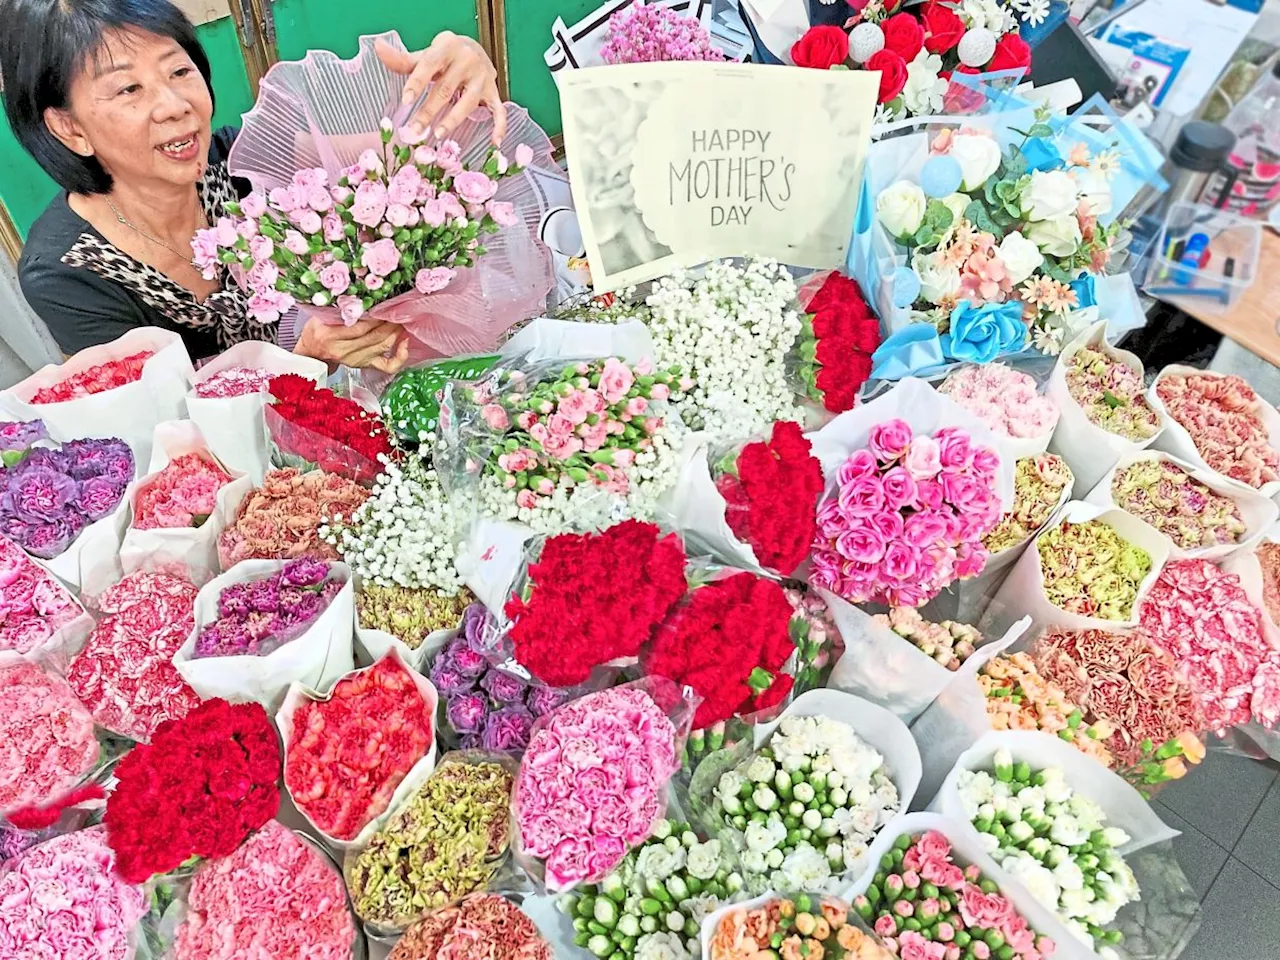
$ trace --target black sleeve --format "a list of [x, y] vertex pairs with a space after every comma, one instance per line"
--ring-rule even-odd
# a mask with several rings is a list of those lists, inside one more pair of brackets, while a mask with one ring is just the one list
[[[209, 163], [226, 163], [235, 140], [239, 132], [239, 128], [234, 126], [225, 126], [213, 132], [209, 153]], [[248, 195], [252, 190], [250, 181], [233, 176], [232, 181], [241, 199]]]
[[88, 270], [69, 267], [57, 260], [41, 256], [22, 260], [19, 279], [22, 292], [33, 309], [47, 325], [64, 353], [71, 354], [88, 347], [112, 341], [134, 328], [148, 324], [138, 305], [122, 287]]

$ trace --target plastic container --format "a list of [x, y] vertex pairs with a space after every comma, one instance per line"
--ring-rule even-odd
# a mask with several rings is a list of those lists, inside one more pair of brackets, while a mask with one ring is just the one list
[[1262, 227], [1260, 222], [1202, 205], [1181, 203], [1172, 206], [1153, 252], [1144, 287], [1146, 294], [1181, 307], [1191, 313], [1215, 313], [1228, 311], [1255, 280], [1260, 254]]

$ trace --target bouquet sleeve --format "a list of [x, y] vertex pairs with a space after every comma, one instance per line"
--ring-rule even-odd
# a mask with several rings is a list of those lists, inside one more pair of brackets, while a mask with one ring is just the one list
[[1007, 750], [1015, 763], [1026, 761], [1034, 771], [1052, 767], [1063, 770], [1066, 784], [1077, 794], [1097, 803], [1106, 815], [1106, 826], [1121, 828], [1131, 839], [1116, 850], [1134, 871], [1142, 897], [1122, 908], [1112, 927], [1124, 933], [1123, 951], [1132, 956], [1175, 957], [1199, 925], [1199, 900], [1178, 863], [1171, 842], [1179, 832], [1163, 823], [1152, 806], [1129, 784], [1055, 736], [1035, 731], [992, 731], [961, 754], [930, 807], [931, 811], [962, 823], [967, 819], [956, 786], [961, 771], [991, 770], [997, 750]]
[[[266, 441], [261, 424], [262, 412], [268, 398], [261, 392], [235, 397], [216, 398], [196, 396], [194, 389], [185, 397], [188, 414], [207, 440], [210, 451], [230, 469], [249, 474], [255, 483], [260, 482], [269, 465]], [[294, 373], [311, 379], [322, 386], [327, 378], [327, 368], [322, 361], [288, 352], [274, 344], [258, 341], [244, 341], [233, 346], [196, 371], [192, 381], [193, 387], [228, 369], [239, 367], [264, 370], [272, 374]]]
[[[329, 848], [340, 851], [362, 848], [434, 771], [438, 753], [438, 732], [433, 724], [431, 747], [410, 769], [394, 791], [385, 810], [368, 820], [355, 837], [345, 841], [324, 832], [295, 800], [286, 776], [284, 784], [290, 800], [312, 829]], [[329, 700], [333, 690], [326, 694], [296, 682], [290, 684], [275, 720], [281, 738], [284, 763], [287, 769], [290, 744], [294, 738], [294, 716], [303, 702]], [[431, 681], [406, 663], [397, 651], [393, 650], [386, 655], [393, 658], [403, 667], [434, 716], [438, 705], [438, 695]], [[342, 680], [372, 670], [371, 666], [360, 668], [334, 681], [335, 685]]]
[[190, 685], [203, 699], [220, 698], [233, 702], [257, 701], [273, 714], [280, 708], [290, 684], [297, 682], [317, 691], [328, 691], [338, 678], [354, 670], [353, 639], [354, 603], [349, 568], [343, 563], [332, 564], [331, 576], [345, 581], [343, 588], [303, 633], [264, 656], [234, 656], [194, 658], [196, 640], [202, 628], [217, 618], [218, 599], [222, 589], [243, 580], [260, 578], [281, 571], [285, 561], [246, 560], [204, 585], [197, 597], [195, 614], [196, 626], [191, 636], [174, 657], [174, 665]]
[[262, 408], [270, 466], [274, 468], [296, 468], [303, 472], [319, 469], [345, 477], [368, 487], [381, 470], [380, 465], [342, 442], [282, 417], [271, 403]]
[[[120, 437], [133, 449], [138, 476], [149, 461], [153, 429], [159, 422], [182, 419], [186, 415], [185, 396], [194, 371], [185, 346], [179, 334], [153, 327], [142, 327], [130, 331], [115, 341], [80, 351], [60, 365], [48, 365], [0, 395], [0, 404], [21, 420], [43, 419], [55, 438]], [[59, 403], [33, 404], [32, 399], [41, 388], [53, 386], [72, 374], [109, 361], [121, 359], [146, 351], [151, 351], [138, 380], [102, 392]]]
[[974, 742], [991, 729], [984, 695], [978, 683], [978, 675], [991, 659], [1013, 646], [1030, 626], [1030, 619], [1024, 617], [1009, 630], [1000, 642], [984, 645], [963, 663], [953, 679], [911, 725], [911, 732], [920, 748], [922, 771], [919, 795], [923, 798], [931, 798], [954, 765], [956, 758]]
[[[207, 575], [218, 568], [217, 546], [220, 535], [234, 519], [245, 496], [253, 489], [253, 478], [247, 474], [231, 468], [224, 468], [232, 479], [217, 491], [214, 510], [199, 527], [142, 529], [131, 526], [126, 529], [120, 549], [120, 555], [125, 574], [145, 565], [148, 558], [157, 554], [179, 561], [192, 571], [192, 578], [207, 579]], [[152, 454], [147, 476], [135, 483], [126, 498], [136, 517], [137, 498], [147, 483], [174, 460], [186, 454], [195, 454], [219, 467], [224, 467], [213, 454], [199, 426], [192, 420], [161, 423], [156, 427], [152, 447]]]
[[1277, 520], [1280, 511], [1275, 502], [1254, 489], [1224, 477], [1208, 469], [1180, 459], [1175, 455], [1151, 449], [1123, 456], [1086, 496], [1084, 501], [1106, 508], [1120, 508], [1113, 498], [1112, 485], [1115, 475], [1124, 468], [1138, 462], [1148, 461], [1159, 462], [1167, 461], [1182, 469], [1193, 479], [1203, 484], [1215, 493], [1231, 499], [1239, 509], [1246, 530], [1238, 543], [1186, 549], [1170, 543], [1169, 559], [1198, 558], [1219, 562], [1239, 554], [1250, 552]]
[[[1082, 493], [1092, 489], [1101, 477], [1124, 455], [1137, 452], [1157, 442], [1161, 435], [1159, 429], [1153, 437], [1143, 441], [1134, 441], [1113, 433], [1091, 422], [1069, 392], [1066, 378], [1067, 366], [1076, 353], [1086, 346], [1098, 348], [1110, 358], [1124, 363], [1142, 377], [1143, 367], [1136, 355], [1111, 346], [1106, 340], [1105, 322], [1095, 324], [1064, 348], [1050, 377], [1047, 394], [1058, 405], [1061, 415], [1048, 449], [1066, 459], [1076, 478], [1076, 490]], [[1167, 429], [1168, 419], [1161, 415], [1161, 430]]]

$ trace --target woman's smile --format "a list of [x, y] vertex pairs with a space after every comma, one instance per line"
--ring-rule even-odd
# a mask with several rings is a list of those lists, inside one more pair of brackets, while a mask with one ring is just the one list
[[193, 133], [168, 141], [156, 148], [165, 158], [179, 163], [189, 163], [199, 158], [203, 149], [202, 139], [198, 133]]

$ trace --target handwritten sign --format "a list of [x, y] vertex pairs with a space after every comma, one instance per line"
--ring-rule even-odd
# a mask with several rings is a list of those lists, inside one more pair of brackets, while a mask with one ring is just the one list
[[836, 267], [845, 260], [876, 96], [876, 82], [855, 72], [824, 72], [787, 67], [663, 62], [579, 71], [562, 78], [562, 104], [570, 179], [595, 288], [600, 292], [648, 280], [677, 268], [728, 256], [760, 256], [814, 268]]

